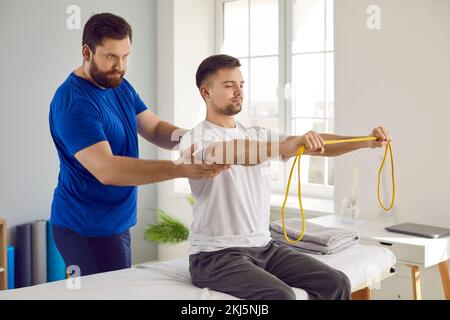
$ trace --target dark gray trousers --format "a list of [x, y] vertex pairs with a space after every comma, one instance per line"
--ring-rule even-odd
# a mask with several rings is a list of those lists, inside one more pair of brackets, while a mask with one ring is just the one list
[[241, 299], [254, 300], [296, 300], [296, 295], [291, 287], [304, 289], [308, 294], [310, 299], [317, 300], [349, 300], [351, 296], [351, 285], [347, 276], [342, 272], [331, 267], [316, 259], [287, 246], [277, 244], [273, 240], [265, 247], [235, 247], [212, 252], [200, 252], [189, 257], [190, 266], [189, 268], [193, 284], [201, 288], [209, 288], [216, 291], [227, 293]]

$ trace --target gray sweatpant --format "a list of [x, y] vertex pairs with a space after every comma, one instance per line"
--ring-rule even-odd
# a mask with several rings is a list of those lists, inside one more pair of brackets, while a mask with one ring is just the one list
[[256, 300], [296, 300], [296, 295], [291, 287], [303, 288], [308, 294], [310, 299], [335, 300], [349, 300], [351, 296], [351, 285], [349, 279], [344, 273], [325, 264], [316, 259], [289, 247], [277, 244], [273, 240], [265, 247], [235, 247], [212, 252], [200, 252], [189, 257], [190, 266], [189, 268], [193, 284], [201, 288], [209, 288], [216, 291], [227, 293], [241, 299]]

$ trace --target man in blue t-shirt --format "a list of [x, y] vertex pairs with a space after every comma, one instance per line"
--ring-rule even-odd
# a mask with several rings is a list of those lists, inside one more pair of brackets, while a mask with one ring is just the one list
[[131, 267], [130, 235], [129, 230], [137, 222], [137, 186], [183, 177], [194, 179], [212, 178], [229, 167], [221, 165], [187, 164], [181, 162], [146, 160], [138, 159], [138, 134], [150, 142], [166, 149], [172, 149], [179, 143], [171, 137], [181, 137], [186, 131], [161, 120], [149, 110], [128, 81], [123, 78], [127, 67], [127, 60], [131, 50], [132, 28], [123, 18], [107, 13], [93, 15], [84, 26], [82, 48], [83, 64], [71, 74], [57, 90], [51, 103], [49, 116], [50, 130], [60, 161], [60, 172], [52, 203], [51, 220], [55, 242], [67, 266], [78, 266], [82, 275], [104, 272]]

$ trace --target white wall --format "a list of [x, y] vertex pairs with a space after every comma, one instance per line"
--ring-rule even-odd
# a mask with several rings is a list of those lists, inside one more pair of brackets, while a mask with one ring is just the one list
[[[396, 206], [392, 214], [385, 214], [378, 204], [377, 195], [377, 173], [384, 150], [366, 150], [358, 152], [360, 161], [359, 203], [363, 218], [387, 220], [391, 222], [406, 221], [450, 227], [449, 183], [450, 179], [450, 152], [446, 143], [449, 136], [450, 100], [450, 2], [446, 0], [358, 0], [336, 0], [335, 11], [336, 90], [335, 124], [336, 132], [351, 135], [366, 135], [374, 126], [383, 125], [389, 129], [393, 137], [393, 148], [396, 168], [397, 192]], [[349, 193], [351, 186], [351, 154], [337, 159], [335, 165], [335, 209], [339, 212], [341, 199]], [[424, 284], [424, 298], [443, 297], [441, 285], [436, 276], [438, 268], [432, 268], [424, 273], [424, 282], [431, 278], [437, 281]], [[371, 31], [366, 27], [366, 9], [374, 3], [381, 8], [381, 30]], [[383, 176], [385, 203], [390, 199], [390, 169], [388, 165]], [[397, 290], [411, 292], [408, 273], [402, 273]]]
[[[0, 217], [6, 218], [9, 228], [9, 244], [14, 244], [14, 226], [35, 220], [50, 217], [50, 209], [54, 188], [56, 187], [59, 163], [49, 130], [48, 120], [49, 104], [57, 87], [66, 79], [68, 75], [82, 63], [81, 50], [82, 32], [84, 24], [93, 12], [111, 12], [124, 17], [132, 26], [134, 31], [133, 50], [127, 76], [148, 106], [155, 106], [156, 26], [155, 20], [156, 0], [134, 0], [130, 2], [99, 0], [54, 1], [50, 0], [29, 1], [21, 0], [1, 0], [0, 5], [0, 20], [2, 24], [0, 31], [0, 61], [2, 73], [0, 80], [1, 95], [0, 140]], [[156, 246], [143, 241], [143, 230], [148, 222], [152, 221], [151, 207], [156, 207], [156, 186], [140, 187], [139, 196], [139, 223], [132, 231], [133, 264], [156, 258]], [[66, 8], [70, 5], [78, 5], [81, 10], [81, 30], [69, 30], [66, 26]], [[142, 158], [156, 158], [155, 148], [140, 139], [140, 152]]]
[[[195, 84], [195, 74], [198, 66], [204, 58], [215, 53], [215, 1], [209, 0], [157, 0], [157, 28], [158, 32], [157, 39], [157, 71], [158, 115], [163, 119], [183, 128], [190, 129], [205, 118], [206, 108]], [[174, 180], [158, 184], [158, 207], [177, 217], [189, 225], [192, 220], [192, 209], [183, 195], [175, 192]], [[187, 243], [180, 246], [159, 246], [159, 259], [163, 260], [174, 257], [186, 255], [188, 247]], [[158, 157], [162, 160], [167, 160], [176, 155], [164, 150], [158, 150]]]

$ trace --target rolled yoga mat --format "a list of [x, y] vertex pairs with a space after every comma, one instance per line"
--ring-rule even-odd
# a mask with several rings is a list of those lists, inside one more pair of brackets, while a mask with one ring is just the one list
[[18, 225], [16, 228], [16, 247], [15, 276], [15, 287], [18, 288], [30, 286], [32, 285], [32, 252], [31, 254], [32, 246], [31, 242], [32, 224], [25, 224], [23, 225]]
[[42, 284], [47, 282], [47, 248], [46, 225], [46, 220], [38, 220], [33, 223], [32, 228], [32, 263], [33, 275], [32, 279], [34, 285]]
[[15, 251], [14, 246], [8, 246], [7, 249], [7, 264], [8, 268], [7, 273], [8, 285], [8, 289], [14, 289], [15, 287], [15, 274], [14, 270], [15, 266], [15, 258], [14, 260]]
[[66, 267], [64, 261], [55, 244], [54, 241], [51, 224], [50, 221], [47, 221], [47, 281], [49, 282], [61, 280], [64, 280], [66, 276]]

